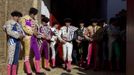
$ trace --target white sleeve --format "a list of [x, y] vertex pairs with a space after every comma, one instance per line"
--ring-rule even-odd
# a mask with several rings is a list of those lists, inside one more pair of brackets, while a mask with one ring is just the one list
[[71, 29], [74, 33], [78, 28], [74, 26], [71, 26]]

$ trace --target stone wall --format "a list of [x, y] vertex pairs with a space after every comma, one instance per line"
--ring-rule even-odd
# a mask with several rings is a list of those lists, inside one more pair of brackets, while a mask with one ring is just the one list
[[[6, 21], [11, 18], [10, 13], [15, 10], [17, 10], [23, 13], [23, 15], [29, 14], [28, 13], [28, 11], [30, 7], [33, 7], [33, 5], [37, 5], [37, 7], [40, 11], [40, 0], [0, 0], [0, 75], [6, 75], [6, 71], [5, 68], [6, 70], [7, 56], [7, 44], [6, 46], [7, 42], [6, 44], [7, 40], [6, 42], [7, 37], [6, 39], [6, 33], [2, 30], [1, 26], [2, 28], [2, 24], [3, 26], [5, 22]], [[32, 2], [37, 1], [37, 4], [36, 4]]]
[[5, 34], [2, 30], [2, 28], [1, 28], [4, 23], [6, 19], [6, 11], [5, 13], [6, 9], [6, 6], [5, 8], [6, 4], [6, 0], [0, 0], [0, 75], [1, 75], [5, 74], [2, 72], [5, 70], [4, 66], [5, 68], [6, 58], [7, 58], [6, 53], [7, 53], [6, 50], [6, 35]]

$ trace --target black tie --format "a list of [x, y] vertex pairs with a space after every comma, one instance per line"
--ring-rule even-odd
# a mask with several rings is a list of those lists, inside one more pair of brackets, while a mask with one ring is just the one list
[[68, 33], [68, 26], [66, 32]]

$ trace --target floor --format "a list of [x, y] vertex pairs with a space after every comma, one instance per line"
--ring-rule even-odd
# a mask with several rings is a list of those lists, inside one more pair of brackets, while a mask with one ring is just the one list
[[[124, 73], [112, 72], [98, 71], [96, 72], [92, 70], [86, 70], [86, 71], [81, 68], [77, 67], [79, 66], [72, 65], [72, 69], [71, 73], [69, 73], [64, 70], [62, 69], [64, 68], [59, 68], [51, 69], [51, 71], [49, 71], [49, 72], [44, 70], [43, 68], [42, 71], [43, 72], [44, 72], [48, 75], [126, 75]], [[24, 72], [23, 67], [24, 63], [23, 65], [23, 61], [19, 61], [20, 65], [19, 70], [18, 68], [19, 72], [18, 70], [18, 75], [26, 75]], [[34, 72], [33, 74], [35, 75]]]

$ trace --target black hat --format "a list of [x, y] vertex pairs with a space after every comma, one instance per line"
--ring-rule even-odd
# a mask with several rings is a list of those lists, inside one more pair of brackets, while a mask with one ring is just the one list
[[64, 21], [64, 23], [68, 22], [71, 23], [72, 21], [72, 19], [70, 18], [65, 18]]
[[99, 22], [103, 23], [107, 21], [104, 19], [99, 19], [98, 22], [101, 23]]
[[13, 11], [11, 14], [11, 16], [15, 16], [22, 17], [22, 13], [18, 11]]
[[84, 20], [80, 20], [79, 23], [85, 23]]
[[38, 9], [32, 7], [31, 9], [30, 7], [29, 14], [34, 14], [35, 16], [38, 12]]
[[41, 14], [41, 19], [46, 17], [46, 16]]
[[42, 18], [42, 22], [44, 22], [48, 23], [49, 22], [49, 18], [45, 16], [45, 17]]
[[94, 19], [91, 19], [92, 24], [94, 22], [98, 22], [97, 18], [92, 18]]
[[112, 24], [112, 23], [116, 23], [118, 20], [116, 17], [112, 17], [112, 19], [111, 17], [109, 23]]

